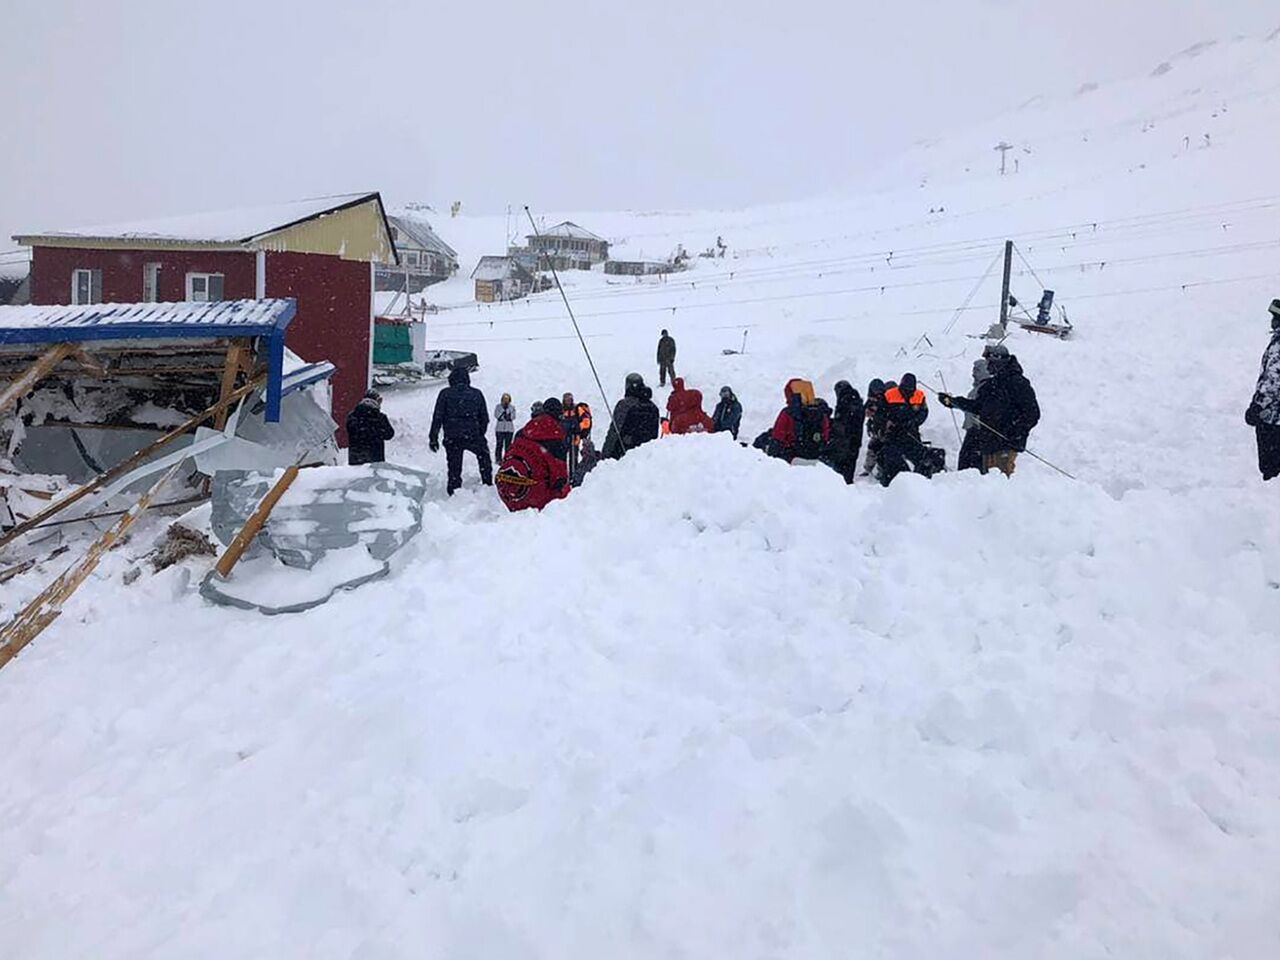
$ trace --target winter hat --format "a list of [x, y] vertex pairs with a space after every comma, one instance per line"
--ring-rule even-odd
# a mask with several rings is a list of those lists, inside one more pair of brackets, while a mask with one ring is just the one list
[[531, 406], [531, 416], [535, 417], [543, 413], [543, 403], [540, 401], [535, 401]]
[[561, 401], [554, 397], [551, 397], [542, 402], [542, 414], [549, 415], [558, 418], [563, 415], [563, 407]]
[[871, 380], [868, 386], [868, 396], [883, 396], [886, 389], [885, 382], [877, 378]]
[[365, 394], [362, 402], [368, 402], [370, 405], [380, 409], [382, 401], [382, 396], [377, 390], [370, 388]]
[[901, 393], [908, 398], [916, 392], [917, 386], [917, 381], [915, 375], [911, 373], [904, 373], [899, 382], [899, 388]]
[[732, 389], [727, 385], [721, 387], [719, 394], [722, 399], [730, 399], [733, 395]]

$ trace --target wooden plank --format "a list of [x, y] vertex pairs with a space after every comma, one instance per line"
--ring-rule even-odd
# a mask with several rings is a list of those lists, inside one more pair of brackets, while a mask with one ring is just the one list
[[243, 527], [236, 535], [216, 564], [215, 569], [218, 575], [225, 579], [229, 574], [254, 538], [258, 535], [275, 506], [296, 478], [299, 471], [299, 466], [294, 465], [287, 468], [281, 478], [262, 499]]
[[210, 407], [158, 439], [132, 456], [5, 533], [0, 539], [0, 548], [68, 507], [127, 473], [222, 410], [261, 387], [266, 377], [257, 377], [233, 391]]
[[39, 594], [11, 621], [0, 632], [0, 667], [1, 669], [60, 615], [63, 605], [96, 568], [105, 552], [117, 544], [134, 523], [147, 509], [158, 492], [175, 474], [180, 464], [175, 464], [147, 490], [134, 506], [90, 546], [84, 557], [65, 571]]
[[[224, 369], [222, 375], [219, 397], [224, 399], [234, 389], [235, 381], [242, 368], [248, 349], [245, 340], [241, 339], [233, 342], [227, 351]], [[224, 430], [230, 411], [230, 407], [225, 407], [215, 415], [214, 424], [215, 429]]]
[[0, 415], [5, 412], [34, 387], [36, 383], [45, 378], [60, 363], [74, 352], [75, 346], [69, 343], [58, 343], [50, 347], [29, 367], [0, 393]]

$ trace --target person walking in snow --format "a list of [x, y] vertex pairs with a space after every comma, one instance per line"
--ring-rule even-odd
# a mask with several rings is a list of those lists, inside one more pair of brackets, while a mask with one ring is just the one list
[[661, 416], [658, 408], [652, 399], [652, 390], [644, 382], [640, 374], [632, 373], [626, 377], [624, 396], [615, 406], [612, 419], [601, 454], [605, 459], [621, 459], [627, 451], [659, 437]]
[[527, 423], [518, 433], [499, 467], [496, 479], [497, 490], [504, 504], [513, 512], [530, 508], [540, 510], [551, 502], [568, 496], [571, 489], [567, 464], [569, 443], [562, 425], [562, 403], [553, 397], [542, 403], [542, 412]]
[[348, 438], [348, 461], [350, 465], [357, 465], [385, 462], [385, 441], [393, 439], [395, 432], [387, 416], [381, 411], [382, 397], [376, 390], [370, 389], [348, 415], [345, 422]]
[[564, 393], [561, 403], [562, 410], [561, 423], [568, 441], [567, 462], [570, 479], [577, 477], [582, 446], [584, 441], [589, 442], [592, 425], [591, 408], [584, 402], [576, 402], [572, 393]]
[[919, 473], [930, 476], [928, 457], [920, 435], [920, 428], [927, 419], [929, 412], [924, 392], [919, 389], [914, 374], [905, 372], [897, 385], [887, 386], [884, 397], [884, 416], [883, 436], [877, 456], [877, 465], [881, 484], [887, 487], [898, 474], [910, 468]]
[[1270, 306], [1272, 336], [1263, 354], [1261, 368], [1254, 395], [1245, 414], [1245, 423], [1255, 428], [1259, 469], [1265, 482], [1280, 475], [1280, 299], [1274, 299]]
[[863, 438], [865, 415], [864, 403], [860, 394], [849, 382], [842, 380], [834, 385], [836, 401], [831, 421], [830, 440], [826, 458], [830, 464], [843, 478], [847, 484], [853, 484]]
[[673, 390], [666, 401], [671, 433], [679, 435], [698, 432], [712, 432], [712, 421], [703, 410], [703, 399], [700, 390], [686, 388], [683, 378], [674, 378], [672, 382]]
[[742, 406], [731, 388], [726, 385], [721, 388], [719, 395], [720, 399], [712, 415], [712, 432], [729, 432], [733, 438], [737, 440], [743, 411]]
[[766, 451], [769, 455], [792, 463], [796, 461], [816, 461], [824, 455], [831, 438], [830, 408], [825, 401], [817, 397], [810, 381], [794, 378], [784, 385], [785, 406], [779, 414], [769, 435]]
[[1017, 454], [1025, 449], [1029, 434], [1039, 421], [1040, 411], [1034, 390], [1015, 357], [1006, 351], [1002, 355], [993, 353], [988, 360], [989, 377], [980, 384], [976, 396], [972, 399], [942, 393], [938, 395], [943, 406], [962, 410], [975, 415], [979, 432], [978, 449], [982, 459], [980, 470], [984, 474], [995, 468], [1009, 478], [1015, 470]]
[[[963, 426], [964, 434], [958, 457], [957, 470], [981, 469], [982, 461], [980, 450], [981, 429], [978, 425], [976, 414], [965, 412]], [[1008, 356], [1007, 348], [998, 344], [989, 344], [984, 347], [982, 356], [973, 362], [972, 375], [973, 381], [969, 399], [975, 399], [980, 385], [990, 377], [990, 359], [994, 356]]]
[[471, 452], [476, 456], [482, 483], [492, 485], [492, 465], [487, 444], [488, 408], [483, 393], [471, 385], [468, 370], [459, 366], [450, 373], [449, 386], [443, 389], [437, 397], [429, 434], [429, 447], [432, 452], [438, 452], [440, 434], [443, 429], [447, 468], [447, 493], [451, 496], [462, 484], [462, 466], [464, 452]]
[[676, 343], [667, 330], [663, 328], [657, 347], [657, 361], [659, 369], [660, 387], [666, 385], [666, 380], [669, 375], [674, 385], [676, 374], [674, 365], [677, 351]]
[[494, 463], [500, 463], [506, 451], [510, 447], [515, 431], [515, 424], [516, 412], [510, 393], [504, 393], [501, 398], [501, 402], [494, 410], [495, 449], [494, 458]]

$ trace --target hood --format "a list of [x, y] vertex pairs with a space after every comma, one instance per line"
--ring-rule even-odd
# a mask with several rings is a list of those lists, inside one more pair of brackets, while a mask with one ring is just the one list
[[531, 420], [522, 430], [522, 434], [532, 440], [539, 441], [553, 441], [565, 439], [565, 433], [557, 418], [547, 414], [540, 414]]
[[684, 379], [680, 377], [677, 377], [672, 380], [673, 391], [679, 392], [685, 390], [685, 383]]
[[470, 381], [469, 373], [464, 367], [455, 367], [449, 374], [448, 382], [452, 386], [470, 386]]
[[789, 404], [793, 399], [797, 399], [803, 404], [813, 403], [815, 396], [815, 392], [811, 381], [793, 377], [784, 387], [784, 396]]

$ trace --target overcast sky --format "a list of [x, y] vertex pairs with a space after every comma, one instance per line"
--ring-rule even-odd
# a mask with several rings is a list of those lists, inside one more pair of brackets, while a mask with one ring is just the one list
[[0, 0], [0, 251], [11, 233], [376, 188], [392, 201], [463, 202], [467, 210], [500, 212], [509, 203], [548, 208], [631, 209], [738, 206], [807, 196], [841, 186], [919, 137], [939, 135], [1014, 106], [1035, 93], [1069, 90], [1084, 82], [1147, 72], [1165, 57], [1199, 40], [1269, 32], [1280, 23], [1275, 0], [750, 0], [599, 0], [280, 2], [269, 0]]

